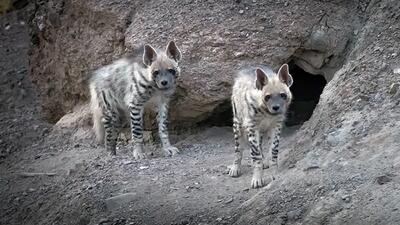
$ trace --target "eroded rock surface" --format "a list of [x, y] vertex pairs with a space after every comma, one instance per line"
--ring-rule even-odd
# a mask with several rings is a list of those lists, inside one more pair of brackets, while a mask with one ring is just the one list
[[[390, 92], [391, 88], [400, 79], [393, 69], [400, 63], [398, 55], [400, 31], [400, 4], [395, 1], [371, 1], [367, 8], [365, 25], [360, 29], [354, 44], [354, 48], [350, 51], [343, 68], [339, 70], [325, 88], [318, 105], [312, 117], [294, 137], [292, 145], [287, 153], [288, 157], [283, 166], [285, 172], [282, 179], [268, 189], [261, 192], [259, 198], [254, 198], [238, 209], [234, 224], [261, 224], [265, 222], [272, 224], [282, 223], [293, 224], [373, 224], [378, 223], [397, 224], [400, 220], [397, 212], [400, 206], [395, 196], [400, 186], [398, 176], [393, 175], [400, 169], [399, 150], [400, 133], [398, 131], [400, 116], [398, 102]], [[301, 209], [297, 219], [289, 219], [288, 209]], [[253, 212], [255, 208], [262, 209], [257, 213]], [[308, 169], [310, 165], [314, 165], [312, 170]]]
[[265, 63], [277, 68], [283, 63], [293, 59], [307, 71], [325, 75], [329, 81], [341, 64], [360, 21], [360, 7], [366, 7], [358, 2], [328, 2], [320, 3], [313, 1], [194, 1], [190, 0], [178, 1], [116, 1], [94, 0], [86, 1], [56, 0], [37, 6], [32, 24], [34, 44], [30, 55], [32, 75], [39, 89], [44, 115], [52, 121], [56, 121], [78, 104], [87, 101], [88, 94], [85, 82], [92, 70], [108, 63], [133, 49], [142, 43], [149, 43], [161, 48], [171, 39], [175, 39], [183, 52], [183, 71], [178, 91], [171, 110], [172, 125], [190, 127], [206, 119], [229, 99], [230, 89], [235, 71], [241, 66], [256, 63]]

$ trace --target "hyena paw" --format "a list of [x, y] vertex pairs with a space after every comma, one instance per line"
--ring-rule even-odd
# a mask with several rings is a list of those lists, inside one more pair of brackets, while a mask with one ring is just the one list
[[269, 168], [269, 164], [268, 160], [264, 160], [263, 163], [263, 169], [268, 169]]
[[259, 162], [259, 163], [254, 169], [251, 184], [252, 188], [258, 188], [262, 187], [264, 183], [262, 177], [263, 179], [263, 171], [261, 163], [263, 162]]
[[278, 172], [278, 165], [276, 163], [272, 163], [271, 168], [271, 176], [272, 180], [275, 180], [276, 176], [277, 178]]
[[109, 152], [112, 156], [116, 155], [116, 148], [114, 147], [107, 147], [107, 152]]
[[179, 149], [173, 146], [168, 146], [170, 147], [165, 147], [164, 149], [165, 153], [169, 156], [172, 156], [180, 152]]
[[145, 159], [146, 157], [146, 155], [141, 151], [134, 150], [133, 155], [133, 156], [136, 160]]
[[234, 177], [236, 177], [240, 176], [241, 172], [240, 166], [235, 164], [233, 165], [229, 168], [229, 176]]
[[255, 188], [259, 188], [263, 187], [264, 183], [262, 177], [254, 176], [253, 177], [251, 183], [251, 187], [255, 189]]

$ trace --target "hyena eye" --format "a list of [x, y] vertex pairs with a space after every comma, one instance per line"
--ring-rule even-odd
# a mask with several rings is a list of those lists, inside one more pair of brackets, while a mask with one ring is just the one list
[[154, 77], [158, 75], [159, 75], [159, 71], [157, 70], [155, 71], [153, 71], [153, 75]]
[[264, 98], [265, 101], [267, 101], [272, 97], [270, 95], [266, 95]]
[[176, 75], [176, 70], [172, 69], [168, 69], [168, 72], [173, 75]]
[[281, 98], [286, 99], [287, 99], [287, 94], [286, 93], [282, 93], [280, 94]]

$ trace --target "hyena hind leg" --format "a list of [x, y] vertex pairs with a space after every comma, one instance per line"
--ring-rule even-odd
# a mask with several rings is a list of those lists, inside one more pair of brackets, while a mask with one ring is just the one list
[[243, 154], [243, 150], [244, 149], [240, 148], [240, 137], [241, 139], [240, 127], [239, 123], [234, 119], [233, 127], [234, 139], [234, 161], [229, 170], [229, 176], [233, 177], [237, 177], [240, 176], [241, 172], [241, 163]]
[[116, 155], [116, 147], [120, 126], [120, 120], [119, 116], [116, 112], [112, 111], [108, 111], [104, 113], [103, 119], [103, 123], [105, 131], [105, 144], [106, 150], [110, 152], [111, 155]]

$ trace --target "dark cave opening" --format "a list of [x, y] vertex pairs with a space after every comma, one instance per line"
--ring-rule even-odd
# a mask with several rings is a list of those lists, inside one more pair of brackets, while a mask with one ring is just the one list
[[293, 100], [288, 110], [286, 122], [286, 126], [290, 126], [299, 125], [310, 119], [316, 106], [318, 103], [323, 90], [327, 83], [325, 77], [321, 75], [315, 75], [308, 73], [291, 61], [289, 64], [289, 71], [293, 78], [293, 84], [290, 89], [293, 96]]
[[216, 126], [220, 127], [227, 126], [232, 126], [233, 122], [233, 115], [231, 103], [230, 98], [229, 99], [224, 101], [218, 105], [207, 119], [203, 121], [198, 124], [200, 127], [203, 126]]
[[[323, 75], [315, 75], [308, 73], [291, 61], [289, 64], [289, 71], [293, 78], [294, 82], [290, 89], [291, 89], [293, 96], [293, 100], [287, 113], [286, 126], [291, 126], [300, 125], [309, 119], [312, 115], [315, 108], [319, 101], [320, 96], [327, 82]], [[204, 126], [232, 126], [232, 109], [230, 99], [227, 99], [218, 105], [206, 120], [202, 121], [197, 125]]]

